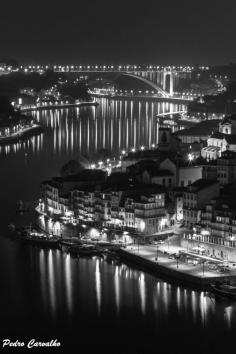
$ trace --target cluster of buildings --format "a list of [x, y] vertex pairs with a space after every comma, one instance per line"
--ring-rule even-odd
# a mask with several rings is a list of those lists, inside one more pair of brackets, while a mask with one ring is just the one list
[[149, 235], [162, 231], [167, 224], [165, 190], [162, 186], [156, 185], [150, 185], [146, 186], [135, 181], [126, 174], [121, 172], [117, 172], [109, 176], [104, 171], [86, 169], [78, 174], [71, 176], [54, 178], [41, 184], [42, 199], [40, 201], [38, 210], [52, 217], [58, 215], [67, 217], [77, 221], [78, 223], [100, 227], [104, 227], [115, 230], [123, 230], [132, 232], [134, 234], [141, 233], [145, 233]]
[[[192, 146], [196, 143], [200, 145], [204, 141], [185, 143], [167, 127], [159, 126], [158, 147], [150, 149], [132, 150], [127, 153], [123, 154], [120, 167], [108, 176], [106, 170], [94, 169], [86, 169], [78, 174], [65, 177], [56, 177], [41, 184], [42, 197], [37, 210], [52, 217], [58, 215], [71, 218], [79, 224], [94, 225], [112, 230], [120, 230], [130, 232], [134, 237], [138, 235], [152, 236], [177, 225], [183, 227], [183, 233], [182, 244], [187, 247], [196, 247], [200, 245], [202, 250], [212, 256], [223, 259], [234, 259], [236, 254], [236, 202], [233, 196], [236, 189], [236, 152], [232, 146], [228, 145], [224, 148], [223, 139], [220, 146], [222, 152], [209, 159], [191, 153]], [[218, 126], [220, 130], [219, 134], [229, 135], [233, 140], [236, 124], [235, 116], [231, 116], [223, 119]], [[215, 131], [204, 142], [214, 144]]]

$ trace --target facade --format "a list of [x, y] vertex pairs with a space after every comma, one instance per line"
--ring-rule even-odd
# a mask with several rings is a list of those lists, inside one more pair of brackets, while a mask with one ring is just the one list
[[219, 129], [209, 136], [207, 140], [207, 147], [202, 148], [201, 154], [203, 158], [206, 158], [207, 160], [216, 159], [221, 156], [224, 151], [228, 150], [236, 152], [236, 114], [231, 116], [226, 116], [223, 120], [219, 122]]
[[231, 183], [236, 181], [236, 152], [227, 150], [222, 153], [221, 157], [217, 159], [217, 163], [216, 167], [217, 171], [217, 180], [223, 185]]
[[201, 213], [200, 221], [193, 233], [186, 233], [182, 245], [185, 246], [197, 247], [201, 246], [205, 254], [209, 256], [227, 261], [235, 261], [236, 257], [236, 207], [227, 203], [222, 200], [213, 200], [205, 206]]
[[215, 181], [200, 179], [189, 186], [183, 195], [183, 218], [185, 226], [191, 228], [196, 224], [200, 222], [201, 213], [201, 209], [214, 198], [218, 197], [220, 192], [219, 183]]
[[183, 166], [178, 168], [177, 186], [181, 187], [185, 187], [188, 186], [198, 180], [202, 178], [202, 171], [203, 169], [201, 165], [197, 166], [194, 166], [191, 165], [187, 166]]
[[71, 191], [75, 190], [79, 187], [87, 188], [96, 184], [104, 182], [106, 178], [106, 173], [100, 170], [85, 170], [80, 173], [76, 175], [72, 175], [65, 177], [56, 177], [49, 181], [45, 181], [41, 183], [41, 189], [42, 201], [40, 205], [41, 212], [45, 212], [51, 215], [56, 214], [64, 215], [68, 214], [72, 214], [73, 206], [71, 199]]
[[[41, 186], [42, 197], [38, 211], [51, 216], [58, 215], [71, 218], [78, 223], [82, 223], [100, 226], [112, 229], [129, 230], [137, 233], [154, 234], [162, 230], [168, 225], [168, 218], [165, 206], [165, 193], [163, 188], [155, 185], [150, 186], [140, 185], [137, 188], [132, 185], [128, 186], [109, 185], [109, 181], [104, 181], [104, 176], [93, 170], [95, 172], [93, 180], [88, 181], [88, 177], [85, 184], [84, 178], [86, 174], [82, 172], [83, 180], [80, 176], [61, 179], [56, 178], [51, 181], [43, 182]], [[99, 181], [99, 177], [103, 179]]]

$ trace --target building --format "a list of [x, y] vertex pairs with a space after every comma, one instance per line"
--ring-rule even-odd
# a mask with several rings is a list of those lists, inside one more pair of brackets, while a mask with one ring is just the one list
[[177, 183], [176, 185], [180, 187], [183, 187], [191, 185], [193, 183], [198, 180], [202, 178], [202, 173], [203, 169], [202, 165], [194, 165], [188, 164], [190, 165], [181, 166], [178, 168]]
[[183, 194], [183, 218], [185, 226], [191, 228], [195, 226], [200, 221], [201, 213], [201, 209], [214, 198], [218, 197], [220, 190], [218, 181], [200, 179], [188, 186], [186, 191]]
[[200, 143], [205, 141], [206, 142], [209, 137], [213, 132], [218, 131], [219, 127], [219, 120], [215, 119], [211, 119], [213, 120], [206, 120], [199, 123], [198, 123], [192, 127], [186, 129], [180, 130], [175, 133], [174, 134], [180, 139], [183, 144], [191, 144], [196, 143], [194, 142]]
[[183, 222], [183, 195], [186, 190], [187, 192], [187, 188], [185, 187], [174, 187], [176, 188], [172, 188], [169, 194], [170, 195], [170, 199], [174, 202], [175, 220], [178, 222]]
[[236, 135], [236, 114], [232, 114], [234, 115], [226, 116], [224, 117], [222, 121], [220, 121], [219, 126], [219, 132], [220, 132], [224, 134], [231, 134]]
[[72, 213], [73, 207], [73, 203], [68, 199], [71, 191], [75, 190], [80, 187], [86, 188], [104, 182], [106, 178], [106, 172], [99, 170], [92, 170], [86, 169], [79, 173], [80, 174], [65, 176], [67, 177], [56, 177], [49, 181], [45, 181], [41, 183], [41, 191], [42, 201], [40, 204], [40, 208], [41, 212], [45, 212], [51, 215], [56, 214], [67, 215]]
[[236, 152], [227, 150], [221, 153], [223, 154], [217, 159], [217, 163], [216, 167], [217, 171], [217, 180], [223, 185], [231, 183], [236, 181]]
[[114, 173], [106, 179], [106, 174], [99, 170], [84, 170], [80, 174], [61, 178], [54, 178], [50, 181], [43, 182], [41, 185], [42, 198], [39, 204], [38, 211], [52, 217], [56, 215], [72, 218], [76, 222], [108, 228], [114, 230], [128, 230], [137, 233], [153, 234], [162, 230], [168, 225], [168, 217], [165, 204], [165, 188], [157, 185], [145, 185], [137, 183], [135, 185], [132, 180], [130, 181], [127, 174], [119, 173]]
[[232, 151], [236, 151], [236, 116], [235, 114], [231, 116], [226, 116], [223, 120], [219, 122], [219, 126], [218, 131], [214, 131], [214, 133], [209, 136], [207, 140], [207, 147], [203, 147], [201, 153], [202, 157], [208, 159], [206, 160], [216, 159], [221, 156], [222, 152], [228, 150]]
[[182, 245], [185, 247], [198, 247], [200, 246], [204, 253], [209, 256], [227, 261], [236, 261], [236, 207], [235, 202], [231, 203], [231, 201], [228, 202], [221, 198], [219, 199], [213, 200], [204, 207], [201, 213], [200, 221], [192, 233], [186, 233]]

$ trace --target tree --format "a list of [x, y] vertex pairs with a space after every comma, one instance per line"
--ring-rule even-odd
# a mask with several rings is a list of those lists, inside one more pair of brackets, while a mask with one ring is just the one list
[[8, 97], [4, 96], [0, 96], [0, 114], [4, 114], [9, 115], [15, 114], [15, 111]]
[[80, 173], [84, 168], [82, 164], [75, 160], [70, 160], [69, 162], [62, 166], [61, 170], [60, 171], [60, 175], [63, 177], [71, 175], [74, 175]]

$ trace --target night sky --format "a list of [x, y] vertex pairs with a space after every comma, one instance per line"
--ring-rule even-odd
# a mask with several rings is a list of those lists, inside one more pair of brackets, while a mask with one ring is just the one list
[[131, 0], [122, 1], [56, 0], [41, 1], [29, 0], [1, 1], [0, 18], [0, 57], [13, 58], [25, 63], [71, 63], [108, 63], [112, 64], [127, 63], [180, 64], [215, 64], [236, 62], [236, 0], [214, 0], [209, 1], [193, 0], [186, 1], [176, 0], [135, 1]]

